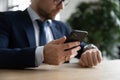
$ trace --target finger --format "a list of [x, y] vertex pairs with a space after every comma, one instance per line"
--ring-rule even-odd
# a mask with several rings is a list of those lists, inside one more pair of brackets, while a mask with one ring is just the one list
[[97, 57], [99, 64], [102, 60], [102, 58], [101, 51], [97, 51]]
[[64, 43], [66, 39], [66, 36], [62, 36], [64, 37], [57, 39], [53, 41], [53, 43], [58, 44]]
[[70, 56], [66, 56], [65, 59], [65, 61], [69, 61], [70, 60]]
[[92, 52], [92, 57], [93, 55], [92, 60], [93, 58], [93, 64], [94, 66], [97, 65], [98, 61], [97, 57], [97, 53], [96, 52]]
[[79, 63], [79, 64], [81, 67], [85, 67], [84, 63], [80, 58]]
[[76, 52], [80, 50], [80, 46], [77, 47], [72, 49], [70, 49], [66, 51], [65, 51], [64, 55], [65, 53], [65, 56], [71, 56], [72, 54], [76, 54]]
[[78, 53], [79, 52], [76, 52], [70, 56], [70, 59], [74, 58]]
[[64, 63], [66, 60], [66, 56], [63, 54], [59, 55], [59, 57], [57, 59], [58, 62], [56, 63], [60, 64]]
[[93, 58], [92, 53], [87, 53], [87, 57], [88, 65], [89, 67], [93, 66], [93, 61], [92, 58], [93, 60], [92, 56]]
[[78, 47], [68, 50], [64, 52], [64, 56], [66, 56], [66, 59], [67, 61], [76, 56], [78, 53], [77, 51], [80, 50], [80, 46], [79, 45]]
[[64, 63], [66, 60], [66, 56], [62, 56], [59, 60], [59, 62]]
[[88, 52], [85, 52], [85, 54], [84, 52], [82, 56], [81, 54], [81, 59], [84, 64], [84, 66], [88, 66], [88, 63], [86, 55]]
[[67, 50], [65, 49], [70, 49], [76, 47], [80, 45], [80, 42], [76, 41], [76, 42], [65, 43], [63, 46], [64, 49]]

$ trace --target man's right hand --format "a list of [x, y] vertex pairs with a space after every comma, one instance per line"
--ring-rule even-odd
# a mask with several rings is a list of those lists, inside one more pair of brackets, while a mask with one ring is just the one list
[[[80, 45], [79, 47], [80, 43], [81, 42], [75, 41], [77, 42], [64, 43], [66, 39], [66, 37], [62, 37], [62, 38], [55, 40], [54, 40], [49, 43], [45, 45], [44, 50], [44, 61], [46, 64], [57, 65], [64, 63], [66, 61], [70, 60], [70, 58], [72, 58], [76, 56], [77, 55], [77, 51], [80, 50]], [[76, 48], [73, 48], [74, 47]], [[70, 49], [71, 48], [73, 49]], [[69, 50], [66, 50], [67, 49]]]

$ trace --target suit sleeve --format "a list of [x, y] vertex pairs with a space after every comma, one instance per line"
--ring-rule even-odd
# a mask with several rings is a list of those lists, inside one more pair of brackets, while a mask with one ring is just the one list
[[0, 48], [0, 68], [24, 68], [31, 67], [35, 67], [35, 53], [34, 55], [35, 51], [34, 53], [35, 49], [36, 48], [23, 48], [25, 49], [18, 48], [12, 49], [4, 48]]
[[2, 13], [0, 13], [0, 68], [24, 68], [31, 67], [35, 67], [35, 51], [36, 47], [32, 47], [20, 48], [13, 48], [9, 46], [9, 43], [12, 36], [11, 37], [9, 31], [10, 29], [8, 25], [10, 25], [10, 23], [4, 19], [4, 17]]

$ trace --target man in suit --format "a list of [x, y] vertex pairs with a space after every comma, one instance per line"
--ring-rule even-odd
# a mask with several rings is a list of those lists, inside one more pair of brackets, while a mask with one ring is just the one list
[[[54, 20], [56, 15], [63, 7], [66, 4], [67, 0], [31, 0], [31, 5], [24, 11], [17, 11], [1, 12], [0, 15], [0, 68], [20, 68], [35, 67], [40, 66], [43, 62], [47, 64], [56, 65], [58, 65], [70, 60], [71, 58], [76, 57], [79, 59], [79, 65], [82, 67], [90, 67], [95, 66], [101, 62], [102, 58], [100, 50], [96, 47], [92, 45], [87, 45], [81, 42], [76, 41], [74, 42], [64, 43], [66, 39], [66, 37], [68, 37], [71, 31], [71, 30], [67, 25], [62, 22]], [[44, 27], [45, 35], [42, 37], [43, 33], [40, 33], [44, 30], [41, 31], [42, 27]], [[41, 26], [39, 22], [41, 22], [42, 25]], [[42, 42], [40, 44], [40, 41], [44, 41]], [[45, 38], [45, 39], [43, 38], [44, 36]]]

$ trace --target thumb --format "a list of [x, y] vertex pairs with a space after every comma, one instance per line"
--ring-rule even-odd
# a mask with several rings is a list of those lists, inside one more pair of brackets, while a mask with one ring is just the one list
[[64, 36], [60, 38], [53, 41], [55, 42], [52, 43], [59, 44], [64, 43], [66, 39], [66, 36]]

